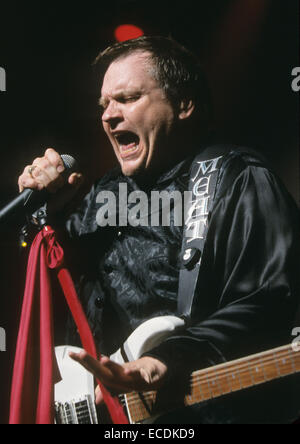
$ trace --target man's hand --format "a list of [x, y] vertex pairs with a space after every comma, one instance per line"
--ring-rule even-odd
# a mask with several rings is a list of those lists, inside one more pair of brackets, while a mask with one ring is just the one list
[[[19, 190], [21, 192], [26, 188], [41, 190], [45, 188], [54, 193], [65, 185], [65, 181], [62, 175], [65, 169], [61, 156], [53, 149], [49, 147], [46, 151], [43, 157], [35, 159], [32, 164], [25, 167], [24, 171], [18, 180]], [[82, 184], [82, 174], [74, 173], [68, 177], [68, 184], [77, 189]]]
[[[26, 187], [35, 190], [41, 190], [46, 189], [55, 196], [49, 200], [47, 210], [48, 214], [55, 213], [63, 208], [67, 202], [71, 201], [74, 198], [83, 182], [83, 176], [79, 173], [72, 173], [68, 178], [68, 184], [63, 176], [65, 169], [61, 156], [53, 149], [49, 147], [46, 151], [43, 157], [35, 159], [32, 164], [25, 167], [24, 171], [18, 181], [20, 194]], [[55, 194], [60, 188], [63, 188], [61, 193], [59, 195]]]
[[[167, 366], [155, 358], [149, 357], [143, 357], [135, 361], [120, 365], [115, 363], [108, 358], [103, 356], [98, 362], [86, 352], [83, 351], [79, 353], [70, 352], [70, 357], [83, 366], [89, 371], [110, 391], [115, 394], [127, 393], [131, 391], [140, 391], [155, 390], [161, 387], [166, 379], [167, 371]], [[103, 400], [99, 387], [96, 388], [96, 404], [100, 404]]]

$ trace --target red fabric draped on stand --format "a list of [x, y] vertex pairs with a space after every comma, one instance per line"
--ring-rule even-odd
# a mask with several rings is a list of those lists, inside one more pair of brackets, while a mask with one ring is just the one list
[[[64, 266], [64, 254], [61, 246], [57, 243], [55, 233], [52, 228], [48, 226], [43, 229], [36, 237], [32, 245], [29, 257], [25, 290], [14, 365], [10, 405], [10, 424], [54, 424], [54, 384], [60, 380], [54, 350], [52, 302], [50, 270], [55, 268], [66, 299], [79, 332], [83, 347], [94, 358], [98, 358], [94, 340], [84, 313], [80, 303], [71, 277], [68, 271]], [[117, 397], [112, 397], [98, 380], [104, 399], [112, 420], [116, 424], [126, 424], [128, 421]]]

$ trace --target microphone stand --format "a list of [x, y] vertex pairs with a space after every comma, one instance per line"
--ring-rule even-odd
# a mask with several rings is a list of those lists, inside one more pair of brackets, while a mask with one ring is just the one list
[[33, 226], [40, 231], [47, 225], [47, 215], [46, 204], [42, 207], [34, 213], [31, 216], [27, 215], [27, 221], [26, 225], [24, 225], [20, 231], [19, 238], [19, 243], [21, 250], [28, 248], [31, 244], [35, 236], [35, 233], [32, 237], [30, 227]]

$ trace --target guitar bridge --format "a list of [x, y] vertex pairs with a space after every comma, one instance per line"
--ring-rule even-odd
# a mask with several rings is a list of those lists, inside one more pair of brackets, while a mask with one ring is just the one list
[[96, 424], [98, 423], [96, 411], [94, 403], [90, 395], [85, 395], [85, 396], [76, 400], [72, 400], [69, 402], [60, 403], [62, 402], [55, 402], [55, 416], [56, 424]]

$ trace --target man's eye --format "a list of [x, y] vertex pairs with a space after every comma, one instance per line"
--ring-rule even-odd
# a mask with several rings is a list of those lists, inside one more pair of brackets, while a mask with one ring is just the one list
[[125, 103], [132, 102], [133, 102], [139, 99], [140, 96], [136, 95], [134, 96], [128, 96], [121, 99], [121, 102]]
[[[129, 96], [119, 97], [115, 99], [116, 102], [124, 104], [136, 101], [142, 96], [139, 95], [133, 95]], [[109, 102], [101, 102], [99, 103], [100, 111], [103, 113], [109, 105]]]

